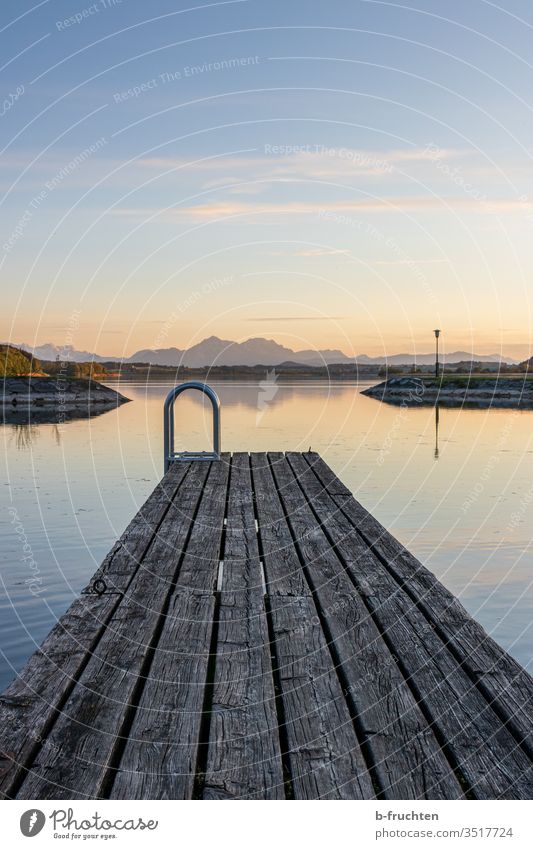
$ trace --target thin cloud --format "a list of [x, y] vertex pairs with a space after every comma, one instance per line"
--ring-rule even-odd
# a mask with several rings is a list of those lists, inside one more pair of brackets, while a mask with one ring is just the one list
[[[279, 146], [276, 153], [274, 145], [265, 145], [264, 152], [247, 155], [232, 155], [202, 159], [192, 162], [183, 157], [144, 157], [137, 160], [135, 164], [150, 169], [161, 169], [188, 168], [195, 171], [211, 172], [223, 170], [236, 172], [242, 170], [248, 173], [254, 168], [264, 168], [273, 173], [278, 173], [284, 169], [307, 168], [310, 164], [323, 163], [340, 163], [346, 166], [372, 171], [377, 170], [382, 171], [389, 164], [405, 162], [434, 162], [436, 153], [428, 147], [408, 150], [395, 149], [391, 150], [375, 150], [341, 147], [331, 147], [311, 144], [305, 149], [296, 149], [291, 152], [291, 145]], [[438, 148], [438, 159], [450, 159], [463, 158], [471, 155], [472, 151], [449, 148]]]
[[249, 322], [262, 322], [295, 321], [321, 321], [344, 320], [348, 316], [269, 316], [265, 317], [250, 317], [242, 319], [242, 321]]
[[[359, 181], [363, 178], [382, 180], [394, 174], [396, 178], [406, 176], [401, 171], [401, 165], [429, 166], [434, 177], [435, 151], [428, 147], [405, 150], [375, 150], [341, 147], [330, 147], [314, 144], [298, 145], [265, 145], [261, 153], [230, 155], [191, 161], [181, 157], [143, 157], [135, 163], [141, 168], [166, 172], [178, 171], [182, 180], [185, 173], [206, 175], [202, 185], [203, 189], [215, 189], [225, 187], [233, 194], [259, 193], [266, 190], [272, 183], [295, 180], [323, 180], [334, 179], [349, 182], [352, 177]], [[459, 159], [473, 155], [471, 151], [449, 148], [438, 148], [438, 161]]]
[[414, 264], [418, 265], [439, 264], [447, 264], [449, 260], [441, 259], [403, 259], [401, 260], [377, 260], [372, 262], [373, 265], [401, 266], [406, 265], [412, 266]]
[[307, 249], [309, 250], [304, 250], [294, 253], [294, 256], [311, 257], [323, 256], [342, 255], [346, 255], [351, 253], [349, 249]]
[[[527, 213], [533, 211], [533, 201], [527, 201], [498, 199], [492, 200], [479, 200], [469, 197], [405, 196], [386, 196], [379, 198], [374, 198], [357, 201], [316, 202], [292, 201], [285, 203], [247, 203], [239, 201], [215, 201], [191, 206], [175, 207], [169, 210], [138, 208], [117, 208], [111, 211], [113, 216], [144, 218], [155, 216], [160, 220], [173, 220], [184, 217], [201, 220], [217, 219], [235, 216], [284, 215], [311, 214], [318, 215], [334, 223], [351, 223], [341, 219], [340, 214], [355, 212], [368, 212], [390, 214], [399, 212], [426, 211], [446, 212], [451, 208], [479, 214]], [[338, 220], [332, 215], [328, 218], [328, 213], [340, 213]]]
[[[92, 187], [98, 177], [105, 178], [106, 185], [132, 186], [132, 169], [137, 180], [139, 169], [182, 181], [186, 175], [196, 179], [205, 190], [228, 186], [228, 194], [256, 194], [266, 190], [271, 184], [285, 180], [320, 180], [337, 179], [349, 183], [352, 177], [358, 181], [364, 178], [381, 181], [392, 174], [397, 178], [408, 177], [401, 172], [401, 164], [428, 167], [433, 177], [439, 177], [435, 170], [435, 156], [441, 162], [472, 157], [472, 151], [440, 147], [437, 154], [430, 148], [379, 150], [321, 146], [310, 143], [307, 150], [284, 153], [264, 153], [268, 146], [254, 152], [223, 155], [192, 160], [185, 157], [144, 156], [125, 165], [123, 161], [107, 155], [105, 148], [89, 157], [80, 171], [69, 175], [69, 185], [79, 187]], [[25, 182], [26, 186], [42, 186], [42, 181], [62, 168], [81, 151], [71, 147], [60, 154], [52, 152], [36, 159]], [[23, 151], [8, 153], [0, 159], [0, 173], [7, 171], [23, 171], [36, 156], [36, 150]], [[477, 168], [488, 167], [479, 162]], [[12, 184], [5, 183], [6, 190]]]

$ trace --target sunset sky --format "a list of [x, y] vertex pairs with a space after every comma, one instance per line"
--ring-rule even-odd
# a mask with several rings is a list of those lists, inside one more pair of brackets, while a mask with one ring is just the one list
[[533, 7], [530, 0], [449, 0], [290, 2], [250, 0], [216, 3], [121, 0], [43, 0], [3, 0], [0, 15], [2, 86], [0, 175], [2, 200], [0, 341], [50, 343], [111, 355], [129, 355], [142, 347], [187, 347], [212, 334], [240, 341], [253, 336], [269, 337], [293, 348], [340, 348], [350, 355], [432, 350], [432, 328], [442, 327], [445, 349], [530, 356], [533, 241], [533, 57]]

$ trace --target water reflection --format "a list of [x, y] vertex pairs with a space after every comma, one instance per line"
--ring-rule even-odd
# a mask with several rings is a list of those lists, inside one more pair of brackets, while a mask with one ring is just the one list
[[23, 408], [7, 405], [1, 408], [0, 424], [20, 426], [29, 426], [41, 424], [53, 424], [60, 426], [66, 422], [98, 417], [116, 409], [116, 404], [106, 404], [101, 403], [84, 408], [64, 408], [59, 411], [54, 407], [40, 407], [36, 406]]
[[[213, 382], [209, 384], [215, 386], [223, 407], [239, 407], [262, 412], [267, 406], [275, 406], [289, 402], [308, 393], [311, 384], [305, 381], [300, 384], [288, 383], [278, 380], [272, 370], [265, 370], [265, 380], [236, 383], [228, 381]], [[132, 389], [137, 397], [143, 397], [147, 400], [160, 397], [171, 389], [176, 384], [168, 382], [157, 382], [132, 384], [128, 383], [121, 385], [109, 381], [105, 383], [120, 392], [132, 394]], [[192, 391], [186, 395], [195, 406], [203, 406], [205, 402], [204, 396], [200, 393]], [[321, 391], [328, 390], [335, 392], [346, 387], [345, 383], [320, 383]], [[354, 384], [349, 385], [355, 393]], [[181, 400], [176, 403], [179, 406]]]
[[36, 425], [20, 424], [10, 425], [11, 438], [8, 441], [8, 445], [15, 445], [18, 450], [25, 450], [29, 449], [39, 436], [39, 429]]
[[[6, 430], [10, 435], [7, 441], [9, 447], [15, 446], [18, 451], [25, 451], [35, 447], [35, 443], [41, 434], [41, 428], [36, 424], [13, 424], [6, 426]], [[60, 446], [62, 438], [62, 427], [56, 424], [52, 424], [50, 430], [56, 446]]]

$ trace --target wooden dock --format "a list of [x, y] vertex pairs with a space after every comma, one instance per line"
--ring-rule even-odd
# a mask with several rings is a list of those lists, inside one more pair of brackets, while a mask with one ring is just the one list
[[532, 799], [533, 682], [529, 675], [487, 635], [448, 591], [361, 506], [316, 453], [237, 453], [212, 462], [175, 462], [85, 588], [0, 700], [0, 794], [5, 798], [32, 799], [118, 798], [123, 799]]

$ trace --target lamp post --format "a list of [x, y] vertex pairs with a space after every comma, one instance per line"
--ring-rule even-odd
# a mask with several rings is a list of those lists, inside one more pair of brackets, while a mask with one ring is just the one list
[[440, 329], [435, 329], [434, 332], [436, 340], [436, 348], [435, 371], [435, 377], [438, 378], [439, 376], [439, 343]]

